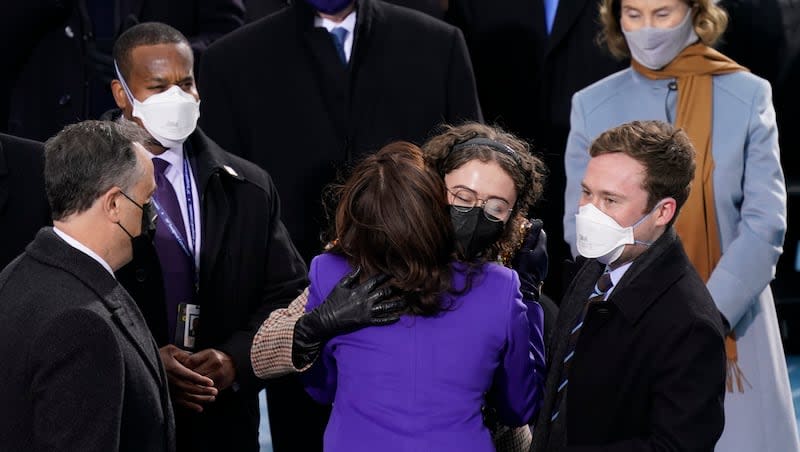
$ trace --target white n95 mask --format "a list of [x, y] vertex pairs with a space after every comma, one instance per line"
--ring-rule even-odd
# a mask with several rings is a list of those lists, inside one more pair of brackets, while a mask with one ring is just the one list
[[576, 244], [579, 254], [587, 258], [595, 258], [600, 262], [607, 265], [619, 259], [626, 245], [637, 243], [642, 245], [649, 246], [651, 242], [635, 241], [633, 230], [646, 219], [655, 208], [646, 214], [633, 225], [628, 227], [622, 227], [612, 218], [590, 203], [589, 203], [580, 207], [578, 212], [575, 216], [576, 222]]
[[200, 115], [199, 108], [199, 102], [195, 97], [176, 86], [172, 86], [168, 90], [148, 97], [143, 103], [134, 98], [115, 62], [116, 72], [129, 100], [133, 104], [132, 116], [140, 119], [145, 129], [165, 148], [172, 148], [180, 146], [195, 129]]

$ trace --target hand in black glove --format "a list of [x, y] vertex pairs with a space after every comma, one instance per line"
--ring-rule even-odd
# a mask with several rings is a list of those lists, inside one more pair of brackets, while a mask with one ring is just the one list
[[403, 299], [389, 299], [394, 295], [391, 287], [376, 288], [389, 280], [389, 275], [375, 275], [360, 285], [356, 286], [360, 272], [360, 268], [343, 277], [323, 303], [301, 317], [295, 325], [292, 354], [293, 363], [297, 369], [304, 367], [315, 360], [323, 343], [329, 339], [338, 335], [354, 331], [367, 326], [377, 326], [390, 324], [396, 322], [408, 307]]
[[530, 228], [528, 234], [521, 247], [512, 260], [512, 266], [518, 273], [520, 280], [521, 290], [523, 297], [528, 300], [538, 301], [540, 297], [542, 283], [547, 275], [548, 267], [548, 256], [546, 246], [546, 234], [542, 228], [543, 224], [541, 220], [534, 219]]

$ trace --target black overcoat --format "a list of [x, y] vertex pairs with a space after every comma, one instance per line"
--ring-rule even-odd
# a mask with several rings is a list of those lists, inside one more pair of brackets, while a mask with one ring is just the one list
[[[268, 174], [253, 164], [226, 152], [198, 128], [189, 138], [189, 158], [200, 196], [201, 241], [200, 260], [199, 304], [201, 308], [201, 324], [195, 350], [210, 348], [221, 350], [232, 357], [237, 371], [235, 388], [225, 389], [201, 415], [192, 415], [181, 408], [177, 410], [178, 449], [196, 451], [213, 450], [259, 451], [258, 437], [259, 413], [257, 394], [265, 384], [254, 375], [250, 359], [251, 344], [256, 331], [274, 309], [287, 306], [307, 285], [305, 265], [293, 245], [281, 220], [280, 200]], [[164, 292], [160, 265], [154, 248], [151, 247], [118, 272], [119, 279], [138, 303], [159, 346], [168, 345]]]
[[68, 244], [48, 227], [42, 229], [23, 254], [12, 262], [0, 275], [0, 357], [7, 365], [0, 366], [0, 420], [0, 451], [58, 450], [70, 451], [174, 451], [174, 424], [166, 377], [156, 347], [140, 311], [130, 296], [101, 264]]
[[2, 242], [0, 249], [0, 270], [24, 250], [25, 246], [31, 241], [41, 227], [51, 224], [49, 206], [44, 188], [43, 168], [44, 164], [42, 143], [0, 134], [0, 235]]
[[671, 227], [643, 254], [639, 256], [627, 270], [606, 301], [591, 306], [583, 324], [569, 371], [566, 402], [561, 404], [558, 417], [551, 423], [558, 388], [564, 379], [562, 363], [568, 352], [567, 339], [604, 266], [593, 259], [586, 262], [567, 291], [548, 350], [549, 369], [545, 385], [545, 399], [534, 429], [533, 451], [603, 451], [607, 452], [640, 451], [701, 451], [712, 452], [724, 426], [725, 356], [722, 318], [702, 281], [688, 260], [674, 231]]

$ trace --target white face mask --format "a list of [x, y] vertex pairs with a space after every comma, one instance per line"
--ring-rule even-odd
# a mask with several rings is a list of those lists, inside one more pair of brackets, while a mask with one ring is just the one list
[[624, 249], [625, 245], [638, 244], [649, 246], [651, 242], [638, 241], [634, 239], [634, 229], [646, 219], [658, 206], [646, 214], [633, 225], [628, 227], [622, 227], [612, 218], [592, 204], [590, 203], [580, 207], [578, 212], [575, 216], [576, 220], [576, 243], [578, 251], [582, 256], [589, 258], [595, 258], [600, 262], [607, 265], [619, 259]]
[[163, 92], [148, 97], [145, 101], [141, 102], [134, 98], [115, 63], [116, 72], [129, 100], [133, 104], [132, 116], [139, 118], [150, 135], [166, 148], [172, 148], [180, 146], [195, 129], [200, 115], [199, 108], [199, 101], [176, 85]]
[[633, 59], [649, 69], [658, 70], [670, 63], [684, 48], [696, 42], [699, 38], [695, 32], [692, 17], [692, 8], [689, 8], [686, 15], [681, 23], [671, 28], [659, 28], [647, 27], [631, 32], [622, 30]]

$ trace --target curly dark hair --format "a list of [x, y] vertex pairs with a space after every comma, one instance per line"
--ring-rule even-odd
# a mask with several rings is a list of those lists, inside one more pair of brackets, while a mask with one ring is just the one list
[[386, 146], [373, 155], [369, 155], [356, 165], [344, 185], [332, 186], [334, 200], [338, 199], [333, 229], [335, 239], [329, 251], [344, 255], [352, 267], [361, 267], [363, 278], [382, 273], [392, 276], [387, 284], [399, 289], [409, 305], [409, 312], [416, 315], [431, 316], [447, 308], [442, 301], [451, 287], [451, 264], [455, 256], [455, 241], [444, 182], [426, 163], [420, 148], [408, 142], [396, 142]]
[[[501, 256], [513, 255], [520, 243], [524, 240], [528, 211], [539, 199], [543, 192], [546, 175], [546, 168], [542, 160], [532, 154], [530, 146], [524, 141], [498, 127], [469, 122], [458, 126], [446, 125], [440, 126], [442, 131], [422, 146], [428, 164], [437, 170], [442, 178], [448, 173], [475, 159], [485, 162], [494, 161], [513, 179], [518, 197], [513, 208], [513, 217], [506, 223], [502, 237], [483, 254], [484, 259], [495, 259]], [[456, 145], [478, 137], [490, 139], [510, 148], [517, 154], [517, 159], [484, 145], [471, 145], [456, 152], [449, 152]]]

